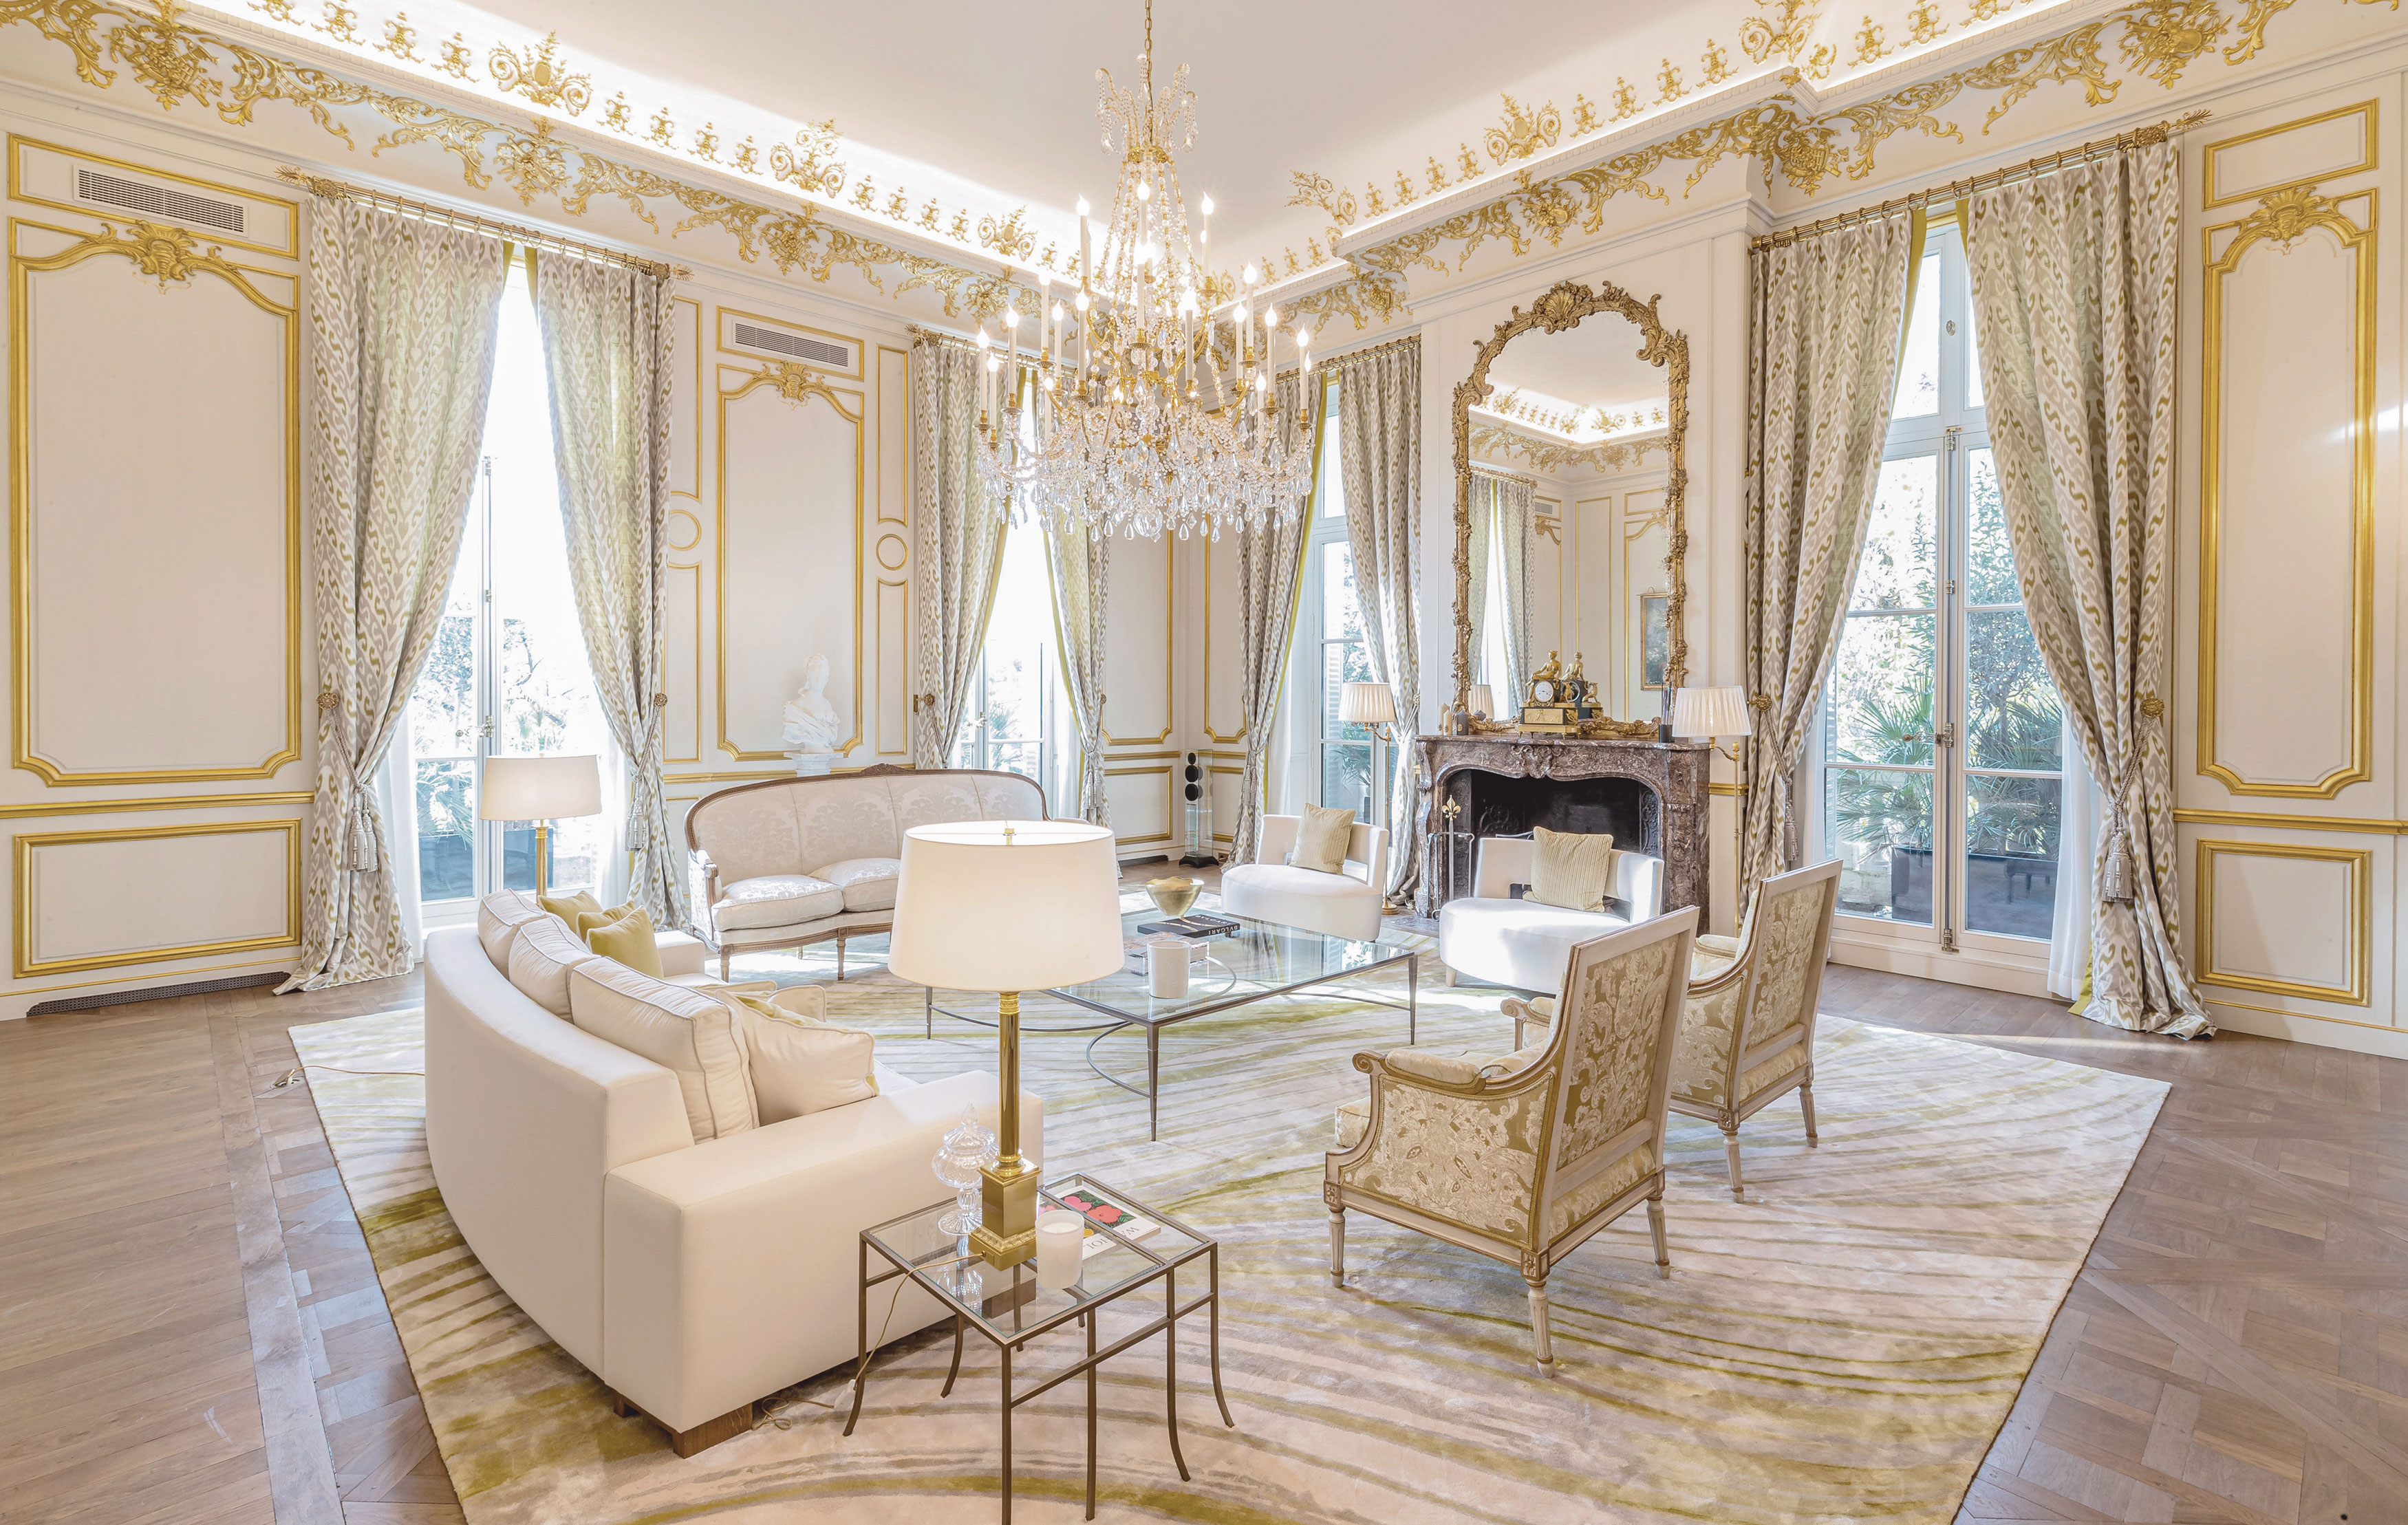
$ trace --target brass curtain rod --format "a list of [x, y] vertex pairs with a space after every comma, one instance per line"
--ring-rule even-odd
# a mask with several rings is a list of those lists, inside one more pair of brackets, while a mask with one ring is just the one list
[[1341, 369], [1391, 349], [1419, 345], [1421, 335], [1417, 333], [1315, 360], [1314, 368], [1316, 372], [1331, 372]]
[[279, 178], [322, 197], [350, 201], [405, 216], [492, 235], [523, 245], [638, 269], [664, 280], [691, 278], [691, 269], [612, 248], [583, 242], [533, 227], [512, 223], [313, 174], [290, 165], [278, 168]]
[[1926, 189], [1868, 207], [1827, 217], [1813, 222], [1751, 239], [1751, 251], [1763, 250], [1890, 217], [1938, 202], [1949, 201], [2026, 178], [2035, 178], [2130, 148], [2158, 144], [2206, 121], [2210, 112], [2198, 108], [2171, 120], [1991, 172]]

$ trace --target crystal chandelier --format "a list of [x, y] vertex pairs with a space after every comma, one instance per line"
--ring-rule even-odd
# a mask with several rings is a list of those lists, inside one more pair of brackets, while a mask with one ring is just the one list
[[[1079, 200], [1080, 256], [1068, 304], [1053, 295], [1053, 272], [1039, 271], [1039, 312], [1028, 316], [1007, 305], [1000, 341], [981, 325], [981, 411], [974, 454], [982, 485], [1015, 517], [1152, 537], [1173, 529], [1182, 537], [1294, 520], [1312, 486], [1310, 335], [1297, 325], [1283, 336], [1276, 306], [1254, 299], [1257, 272], [1248, 264], [1236, 281], [1207, 270], [1209, 195], [1192, 230], [1170, 147], [1193, 148], [1194, 101], [1182, 64], [1161, 98], [1153, 88], [1151, 0], [1137, 91], [1119, 90], [1100, 68], [1097, 113], [1106, 151], [1124, 154], [1109, 223], [1096, 249], [1084, 199]], [[1283, 428], [1273, 384], [1275, 351], [1283, 348], [1297, 369], [1297, 419]], [[1035, 317], [1034, 343], [1024, 350], [1021, 325]]]

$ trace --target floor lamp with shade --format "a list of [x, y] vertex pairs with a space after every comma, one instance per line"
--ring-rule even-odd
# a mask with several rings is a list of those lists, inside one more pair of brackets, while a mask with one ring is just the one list
[[887, 968], [899, 978], [934, 988], [998, 993], [998, 1159], [983, 1170], [981, 1223], [971, 1235], [971, 1245], [993, 1267], [1008, 1268], [1034, 1257], [1038, 1169], [1020, 1153], [1019, 993], [1090, 982], [1121, 969], [1124, 958], [1115, 839], [1109, 828], [1073, 820], [977, 820], [920, 826], [905, 832]]
[[[1679, 689], [1674, 694], [1671, 730], [1675, 738], [1702, 739], [1739, 766], [1743, 759], [1737, 747], [1724, 748], [1717, 738], [1729, 736], [1742, 740], [1752, 735], [1752, 721], [1745, 690], [1738, 685]], [[1738, 902], [1744, 908], [1749, 888], [1737, 882], [1740, 851], [1745, 830], [1746, 806], [1742, 798], [1736, 809], [1733, 872]], [[1745, 784], [1744, 768], [1740, 782]]]
[[549, 821], [598, 815], [602, 809], [597, 762], [594, 754], [532, 756], [494, 756], [484, 761], [479, 797], [479, 820], [497, 821], [530, 820], [535, 825], [537, 852], [535, 887], [538, 894], [549, 893]]

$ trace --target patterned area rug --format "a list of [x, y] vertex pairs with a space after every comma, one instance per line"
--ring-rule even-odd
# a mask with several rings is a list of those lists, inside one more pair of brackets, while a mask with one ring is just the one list
[[[1166, 1444], [1160, 1344], [1133, 1348], [1102, 1374], [1098, 1518], [1252, 1522], [1950, 1520], [2162, 1103], [2161, 1083], [1825, 1017], [1817, 1057], [1821, 1147], [1806, 1150], [1795, 1105], [1780, 1102], [1744, 1129], [1749, 1200], [1728, 1196], [1718, 1132], [1674, 1118], [1668, 1197], [1673, 1277], [1655, 1277], [1641, 1213], [1592, 1240], [1551, 1281], [1558, 1375], [1536, 1371], [1518, 1273], [1416, 1233], [1351, 1215], [1348, 1287], [1329, 1287], [1320, 1178], [1334, 1108], [1363, 1091], [1348, 1056], [1404, 1042], [1404, 1014], [1318, 993], [1206, 1018], [1166, 1034], [1161, 1143], [1145, 1143], [1145, 1104], [1088, 1069], [1084, 1036], [1031, 1037], [1025, 1081], [1046, 1097], [1048, 1167], [1084, 1169], [1222, 1237], [1224, 1372], [1235, 1429], [1214, 1413], [1197, 1323], [1182, 1327], [1179, 1412], [1192, 1482], [1181, 1482]], [[422, 1080], [314, 1070], [310, 1084], [457, 1492], [475, 1525], [727, 1520], [993, 1521], [997, 1512], [994, 1353], [973, 1336], [953, 1397], [939, 1400], [950, 1331], [900, 1340], [877, 1359], [856, 1434], [842, 1438], [843, 1372], [790, 1390], [754, 1432], [681, 1462], [648, 1422], [612, 1418], [598, 1384], [502, 1296], [452, 1228], [425, 1164]], [[881, 1032], [883, 1061], [920, 1078], [995, 1066], [992, 1033], [944, 1019], [924, 1039], [921, 993], [884, 976], [876, 946], [855, 948], [831, 1015]], [[1015, 1514], [1025, 1521], [1076, 1520], [1083, 1507], [1084, 1404], [1074, 1381], [1021, 1408], [1015, 1421]], [[294, 1029], [304, 1061], [351, 1071], [421, 1069], [421, 1015], [405, 1011]], [[1510, 1047], [1497, 992], [1424, 983], [1422, 1041]], [[740, 975], [825, 978], [833, 957], [750, 961]], [[1106, 1065], [1143, 1076], [1142, 1037], [1120, 1035], [1097, 1049]], [[1069, 1017], [1032, 999], [1026, 1022]], [[1020, 1372], [1052, 1370], [1039, 1341]]]

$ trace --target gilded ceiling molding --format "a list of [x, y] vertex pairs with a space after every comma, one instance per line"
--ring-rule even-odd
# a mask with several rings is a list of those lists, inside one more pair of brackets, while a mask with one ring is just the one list
[[[1878, 145], [1903, 131], [1964, 143], [1962, 127], [1940, 114], [1971, 93], [1993, 95], [1982, 125], [1983, 135], [2043, 84], [2081, 85], [2087, 107], [2105, 106], [2134, 78], [2171, 89], [2192, 64], [2214, 50], [2228, 66], [2244, 64], [2263, 50], [2265, 27], [2294, 0], [2240, 0], [2237, 16], [2220, 0], [2136, 0], [2097, 20], [1860, 104], [1809, 116], [1787, 93], [1580, 170], [1544, 179], [1515, 171], [1497, 199], [1376, 246], [1342, 255], [1350, 273], [1337, 284], [1290, 299], [1297, 313], [1326, 321], [1342, 313], [1360, 329], [1411, 315], [1405, 291], [1413, 269], [1455, 275], [1485, 243], [1502, 241], [1516, 259], [1560, 244], [1568, 232], [1601, 232], [1605, 203], [1625, 192], [1668, 201], [1657, 180], [1667, 169], [1684, 165], [1684, 196], [1727, 157], [1754, 157], [1769, 188], [1775, 175], [1810, 198], [1834, 179], [1860, 180], [1874, 173]], [[1787, 79], [1818, 78], [1828, 72], [1828, 47], [1809, 48], [1815, 14], [1803, 0], [1776, 0], [1773, 19], [1752, 18], [1742, 44], [1758, 63], [1780, 56], [1792, 64]], [[1321, 175], [1297, 172], [1289, 204], [1319, 206], [1329, 218], [1332, 249], [1363, 211], [1355, 198]], [[1975, 0], [1976, 21], [2004, 13], [2003, 0]]]
[[1604, 474], [1637, 468], [1650, 452], [1670, 457], [1669, 436], [1661, 434], [1629, 442], [1610, 440], [1585, 446], [1538, 438], [1502, 424], [1476, 421], [1470, 425], [1469, 443], [1474, 453], [1509, 458], [1519, 454], [1537, 471], [1551, 472], [1586, 467]]
[[[948, 318], [985, 319], [1003, 309], [1009, 284], [1000, 271], [977, 270], [849, 232], [824, 221], [809, 203], [786, 211], [616, 160], [553, 136], [553, 122], [537, 116], [524, 130], [331, 74], [185, 23], [178, 0], [164, 0], [149, 14], [134, 0], [0, 0], [0, 29], [24, 25], [73, 54], [79, 78], [97, 90], [112, 89], [125, 71], [168, 111], [186, 104], [215, 112], [227, 125], [250, 125], [259, 106], [279, 101], [304, 109], [320, 128], [355, 150], [357, 145], [334, 107], [366, 107], [394, 125], [370, 147], [372, 158], [392, 148], [424, 142], [452, 154], [469, 188], [486, 191], [500, 178], [527, 207], [550, 199], [567, 216], [581, 216], [595, 196], [618, 200], [657, 231], [659, 211], [681, 212], [669, 235], [713, 226], [732, 238], [739, 259], [754, 264], [765, 254], [781, 271], [824, 282], [839, 268], [851, 268], [884, 294], [898, 297], [917, 288], [935, 293]], [[843, 167], [828, 161], [835, 135], [830, 128], [798, 135], [799, 158], [781, 147], [770, 156], [777, 176], [821, 193], [842, 181]], [[1015, 216], [995, 229], [1020, 249], [1030, 242]], [[566, 93], [571, 82], [556, 62], [538, 88]], [[539, 56], [517, 64], [521, 78], [532, 78], [545, 61]], [[1033, 287], [1016, 286], [1025, 303], [1037, 300]]]

